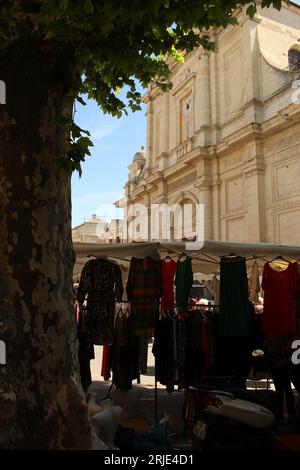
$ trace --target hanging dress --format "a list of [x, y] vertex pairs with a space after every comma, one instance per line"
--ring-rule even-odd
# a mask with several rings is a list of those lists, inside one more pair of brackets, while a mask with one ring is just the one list
[[177, 266], [176, 262], [173, 260], [168, 261], [164, 259], [161, 263], [162, 281], [162, 285], [161, 308], [161, 312], [170, 312], [174, 311], [174, 301], [175, 303], [174, 294], [174, 282]]
[[176, 303], [178, 312], [183, 312], [187, 311], [188, 307], [188, 301], [190, 290], [192, 286], [193, 282], [193, 275], [191, 258], [187, 257], [182, 261], [179, 259], [177, 262], [177, 266], [175, 282], [176, 290]]
[[246, 336], [251, 335], [252, 331], [251, 324], [251, 319], [249, 310], [248, 295], [248, 284], [246, 266], [246, 261], [244, 258], [236, 257], [222, 257], [220, 271], [220, 316], [219, 323], [221, 336]]
[[91, 341], [89, 333], [89, 328], [88, 324], [86, 308], [82, 307], [76, 311], [77, 317], [77, 326], [78, 344], [79, 346], [78, 351], [80, 371], [82, 387], [85, 393], [88, 389], [88, 388], [92, 382], [91, 370], [90, 365], [90, 361], [95, 358], [94, 351], [94, 347]]
[[258, 303], [258, 298], [260, 290], [259, 272], [259, 268], [257, 263], [256, 260], [251, 270], [248, 283], [249, 289], [249, 297], [250, 301], [254, 304]]
[[295, 263], [290, 263], [286, 269], [279, 271], [272, 268], [268, 262], [264, 266], [262, 284], [262, 288], [264, 292], [264, 309], [262, 317], [262, 328], [263, 332], [273, 336], [281, 336], [296, 335], [297, 330], [296, 311], [296, 305], [295, 301], [297, 289], [297, 275]]
[[161, 261], [152, 259], [150, 256], [143, 259], [133, 257], [131, 260], [126, 290], [128, 299], [131, 303], [131, 315], [134, 327], [135, 334], [140, 337], [147, 338], [154, 336], [155, 327], [159, 314], [159, 299], [161, 296]]
[[134, 333], [133, 326], [133, 322], [130, 314], [128, 317], [126, 313], [124, 314], [118, 314], [115, 319], [115, 324], [113, 344], [110, 347], [112, 374], [112, 382], [119, 390], [128, 390], [132, 388], [132, 380], [139, 378], [139, 338]]
[[83, 268], [77, 293], [77, 299], [80, 306], [82, 305], [87, 294], [87, 310], [90, 333], [93, 344], [98, 345], [111, 344], [113, 339], [113, 332], [115, 309], [115, 301], [121, 301], [123, 292], [121, 271], [119, 265], [104, 258], [99, 259], [88, 261]]

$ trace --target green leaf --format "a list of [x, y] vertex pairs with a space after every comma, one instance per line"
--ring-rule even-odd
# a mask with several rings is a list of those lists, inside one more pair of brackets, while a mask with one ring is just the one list
[[273, 4], [274, 8], [278, 9], [276, 10], [281, 10], [282, 2], [281, 0], [273, 0]]
[[247, 9], [246, 12], [249, 16], [252, 20], [253, 19], [257, 10], [255, 5], [251, 4]]

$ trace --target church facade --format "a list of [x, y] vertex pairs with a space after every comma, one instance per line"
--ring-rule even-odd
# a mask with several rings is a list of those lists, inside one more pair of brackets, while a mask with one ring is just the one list
[[[125, 187], [125, 197], [115, 205], [126, 208], [125, 228], [135, 216], [129, 209], [134, 206], [145, 206], [150, 213], [153, 206], [163, 204], [170, 206], [178, 204], [204, 205], [204, 239], [241, 242], [267, 242], [279, 244], [299, 244], [300, 236], [300, 7], [291, 3], [283, 6], [280, 12], [274, 9], [260, 9], [253, 20], [248, 18], [243, 7], [235, 13], [240, 25], [208, 32], [215, 44], [215, 52], [209, 52], [199, 48], [188, 54], [182, 64], [171, 63], [172, 89], [165, 93], [151, 83], [143, 99], [147, 106], [147, 147], [135, 155]], [[162, 225], [149, 223], [148, 239], [162, 239]]]

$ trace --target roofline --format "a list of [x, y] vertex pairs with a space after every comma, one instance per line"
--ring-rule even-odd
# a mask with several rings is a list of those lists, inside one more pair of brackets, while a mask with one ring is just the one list
[[[148, 101], [150, 96], [152, 97], [152, 92], [157, 93], [162, 90], [157, 86], [157, 85], [150, 89], [148, 84], [148, 88], [147, 90], [142, 97], [142, 102], [146, 104], [147, 104]], [[288, 10], [290, 5], [291, 6], [296, 7], [299, 11], [300, 9], [300, 4], [294, 3], [293, 1], [289, 0], [283, 0], [282, 3], [282, 8], [287, 8]], [[215, 27], [217, 28], [212, 28], [207, 32], [204, 33], [207, 35], [211, 35], [215, 33], [215, 32], [227, 28], [219, 27]], [[245, 11], [245, 6], [238, 6], [235, 11], [233, 16], [237, 16], [244, 11]], [[182, 64], [173, 64], [173, 67], [177, 66]], [[188, 55], [194, 52], [195, 51], [191, 51], [186, 55]], [[202, 47], [203, 46], [199, 46], [194, 49], [198, 49]], [[268, 7], [265, 7], [261, 9], [264, 10]]]
[[72, 230], [82, 227], [84, 224], [84, 223], [81, 224], [72, 228]]
[[287, 2], [285, 2], [287, 6], [291, 5], [299, 9], [300, 9], [300, 4], [294, 3], [294, 2], [290, 0]]

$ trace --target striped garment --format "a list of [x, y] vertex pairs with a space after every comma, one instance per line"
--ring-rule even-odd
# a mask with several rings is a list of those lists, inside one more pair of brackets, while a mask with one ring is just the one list
[[134, 330], [136, 335], [144, 338], [154, 336], [155, 327], [159, 314], [159, 299], [161, 295], [161, 262], [148, 257], [141, 259], [133, 257], [130, 264], [129, 274], [126, 289], [128, 299], [131, 303], [131, 313], [134, 324]]

